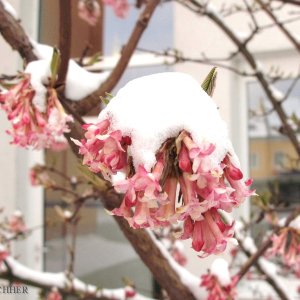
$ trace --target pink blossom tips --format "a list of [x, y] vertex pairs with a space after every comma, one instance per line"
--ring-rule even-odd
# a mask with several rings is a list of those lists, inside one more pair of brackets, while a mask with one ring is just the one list
[[78, 3], [78, 16], [83, 20], [89, 24], [91, 26], [95, 26], [97, 23], [100, 16], [100, 6], [97, 0], [79, 0]]
[[57, 97], [56, 91], [51, 88], [48, 89], [46, 97], [47, 98], [42, 100], [46, 103], [46, 107], [45, 111], [40, 111], [33, 101], [35, 92], [30, 83], [30, 75], [26, 74], [22, 80], [7, 92], [0, 94], [0, 106], [7, 114], [8, 120], [12, 123], [12, 128], [6, 132], [13, 137], [12, 143], [22, 147], [32, 147], [35, 149], [52, 148], [56, 149], [60, 139], [64, 139], [63, 134], [69, 131], [67, 123], [73, 121], [72, 116], [66, 114]]
[[225, 286], [221, 284], [217, 277], [217, 276], [210, 274], [206, 274], [201, 277], [202, 281], [201, 282], [201, 286], [205, 287], [208, 291], [208, 295], [207, 300], [227, 300], [231, 299], [232, 300], [236, 299], [237, 294], [236, 287], [236, 278], [233, 278], [229, 284], [225, 285]]
[[[139, 78], [127, 84], [110, 102], [100, 114], [98, 123], [85, 125], [85, 139], [74, 142], [80, 147], [79, 151], [83, 156], [83, 163], [96, 173], [100, 172], [107, 180], [111, 181], [116, 191], [124, 195], [121, 205], [113, 210], [112, 214], [125, 218], [132, 228], [162, 227], [178, 223], [183, 225], [183, 231], [175, 235], [182, 239], [192, 239], [192, 246], [201, 257], [222, 252], [233, 235], [233, 223], [227, 224], [220, 215], [220, 210], [230, 212], [242, 202], [245, 198], [255, 193], [249, 189], [250, 181], [244, 182], [243, 175], [221, 119], [213, 102], [195, 81], [189, 76], [179, 73], [163, 73]], [[209, 127], [208, 122], [214, 124]], [[187, 99], [183, 104], [182, 99]], [[121, 173], [122, 179], [118, 179]]]

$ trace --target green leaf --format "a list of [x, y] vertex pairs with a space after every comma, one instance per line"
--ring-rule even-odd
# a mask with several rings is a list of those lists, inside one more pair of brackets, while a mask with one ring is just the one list
[[52, 56], [50, 68], [51, 72], [51, 85], [53, 86], [57, 78], [57, 75], [61, 61], [60, 52], [56, 47], [54, 47]]
[[212, 96], [215, 88], [215, 84], [217, 75], [217, 68], [215, 67], [214, 66], [206, 77], [201, 86], [206, 93], [210, 96]]
[[94, 54], [89, 60], [86, 65], [89, 66], [91, 66], [97, 62], [101, 60], [101, 52], [98, 52]]
[[83, 176], [97, 188], [100, 190], [105, 190], [107, 187], [107, 185], [105, 181], [97, 176], [97, 175], [91, 172], [87, 167], [80, 164], [79, 163], [78, 168]]
[[105, 97], [101, 96], [100, 97], [101, 101], [107, 105], [114, 96], [111, 94], [106, 92], [105, 95]]

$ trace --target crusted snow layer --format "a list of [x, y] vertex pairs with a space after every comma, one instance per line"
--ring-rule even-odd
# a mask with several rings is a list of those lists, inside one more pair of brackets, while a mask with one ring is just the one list
[[[66, 78], [65, 96], [69, 99], [76, 101], [84, 98], [96, 91], [101, 84], [108, 76], [110, 72], [96, 73], [88, 72], [83, 68], [78, 65], [74, 60], [70, 59], [69, 61], [68, 72]], [[37, 87], [41, 96], [42, 94], [41, 88], [38, 86], [37, 81], [41, 83], [47, 84], [48, 80], [47, 79], [50, 75], [50, 66], [53, 50], [53, 48], [49, 46], [37, 43], [31, 40], [32, 46], [33, 44], [35, 54], [38, 56], [39, 60], [29, 64], [25, 71], [31, 73], [35, 78], [33, 84], [35, 84], [34, 89]], [[36, 100], [37, 103], [41, 102], [41, 100]], [[29, 66], [33, 64], [35, 66]]]
[[214, 260], [210, 268], [211, 274], [217, 277], [221, 285], [225, 287], [231, 284], [231, 279], [228, 266], [228, 262], [224, 259], [222, 258], [218, 258]]
[[160, 250], [162, 254], [167, 260], [173, 269], [178, 275], [182, 283], [187, 287], [197, 300], [201, 300], [206, 299], [207, 293], [204, 288], [200, 286], [200, 279], [188, 271], [188, 270], [181, 266], [175, 261], [166, 248], [159, 240], [157, 240], [153, 233], [148, 229], [146, 229], [146, 230], [153, 241]]
[[211, 143], [215, 144], [216, 148], [212, 155], [211, 164], [216, 164], [220, 162], [228, 151], [233, 154], [232, 146], [229, 140], [226, 125], [220, 116], [216, 105], [201, 87], [199, 83], [188, 74], [173, 72], [165, 72], [142, 77], [133, 80], [126, 84], [109, 103], [105, 109], [100, 113], [99, 118], [101, 120], [109, 118], [111, 122], [111, 130], [121, 130], [124, 135], [129, 135], [132, 140], [132, 145], [128, 148], [133, 158], [134, 166], [144, 165], [148, 171], [156, 163], [155, 153], [168, 138], [176, 137], [180, 131], [184, 129], [191, 133], [193, 140], [200, 146], [204, 144]]
[[1, 1], [3, 5], [5, 10], [12, 16], [16, 19], [18, 19], [18, 15], [16, 11], [13, 7], [8, 1], [4, 0], [0, 0], [0, 3]]

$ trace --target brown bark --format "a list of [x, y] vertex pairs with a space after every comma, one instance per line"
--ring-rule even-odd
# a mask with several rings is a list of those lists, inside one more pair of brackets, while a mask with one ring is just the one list
[[62, 1], [59, 1], [60, 9], [60, 16], [59, 20], [60, 25], [59, 44], [59, 48], [61, 56], [61, 63], [59, 68], [58, 75], [57, 85], [63, 85], [64, 87], [65, 79], [67, 74], [69, 61], [71, 54], [71, 36], [72, 32], [71, 23], [71, 6], [72, 0], [66, 0]]
[[144, 10], [137, 21], [133, 31], [126, 45], [123, 49], [119, 60], [116, 66], [112, 71], [110, 75], [107, 79], [100, 87], [98, 90], [85, 99], [79, 102], [76, 109], [80, 115], [84, 115], [93, 109], [100, 106], [100, 96], [104, 96], [106, 92], [110, 92], [115, 86], [123, 74], [129, 62], [131, 57], [134, 52], [143, 33], [147, 27], [150, 20], [156, 8], [160, 1], [158, 0], [149, 0]]
[[28, 37], [25, 32], [23, 28], [20, 24], [20, 21], [18, 21], [4, 9], [3, 3], [0, 0], [0, 31], [2, 35], [7, 42], [14, 50], [18, 51], [21, 56], [25, 61], [26, 64], [32, 61], [37, 59], [36, 55], [33, 53], [31, 44]]

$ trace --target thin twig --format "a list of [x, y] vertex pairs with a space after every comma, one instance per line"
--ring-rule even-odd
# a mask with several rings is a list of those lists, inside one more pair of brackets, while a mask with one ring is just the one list
[[59, 1], [60, 10], [59, 15], [60, 16], [59, 21], [60, 28], [59, 37], [59, 48], [61, 56], [61, 61], [59, 69], [58, 74], [57, 86], [62, 86], [62, 90], [64, 90], [65, 83], [65, 79], [67, 74], [69, 61], [71, 53], [71, 23], [72, 25], [71, 18], [71, 6], [72, 0], [65, 0], [63, 1]]
[[143, 33], [147, 27], [154, 12], [160, 1], [158, 0], [147, 1], [147, 3], [144, 10], [139, 17], [139, 18], [125, 47], [123, 48], [120, 59], [108, 78], [106, 80], [100, 87], [99, 89], [87, 98], [79, 102], [76, 108], [76, 110], [80, 115], [84, 115], [96, 107], [100, 105], [100, 96], [104, 96], [105, 92], [110, 92], [114, 87], [117, 83], [123, 74], [129, 62], [131, 57], [134, 52], [141, 37]]

